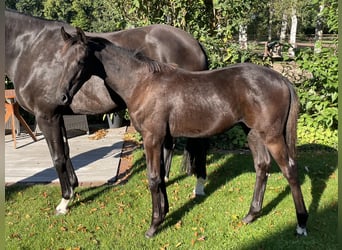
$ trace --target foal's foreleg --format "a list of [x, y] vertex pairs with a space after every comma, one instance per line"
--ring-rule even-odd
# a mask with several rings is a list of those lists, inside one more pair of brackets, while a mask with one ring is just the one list
[[153, 237], [157, 230], [159, 225], [163, 222], [166, 215], [169, 210], [169, 206], [166, 191], [166, 187], [164, 177], [164, 169], [162, 170], [160, 165], [161, 157], [161, 143], [159, 144], [152, 138], [144, 138], [144, 145], [146, 158], [147, 168], [147, 172], [149, 184], [149, 188], [151, 193], [152, 199], [152, 219], [150, 227], [144, 235], [148, 238]]
[[61, 126], [64, 126], [63, 121], [58, 119], [62, 119], [61, 116], [54, 119], [47, 120], [39, 117], [36, 117], [39, 126], [46, 140], [52, 158], [53, 164], [56, 169], [60, 183], [62, 194], [62, 199], [60, 203], [56, 208], [56, 214], [67, 214], [67, 207], [70, 201], [74, 194], [73, 188], [77, 185], [78, 181], [70, 160], [69, 153], [69, 149], [64, 147], [67, 145], [67, 141], [64, 142], [63, 137], [63, 131], [61, 130]]
[[269, 153], [262, 140], [257, 132], [253, 130], [251, 130], [248, 135], [248, 143], [252, 153], [253, 157], [254, 165], [256, 173], [256, 180], [255, 184], [253, 197], [250, 208], [248, 214], [244, 217], [243, 221], [246, 223], [250, 223], [254, 221], [259, 214], [261, 210], [268, 177], [268, 173], [271, 161]]

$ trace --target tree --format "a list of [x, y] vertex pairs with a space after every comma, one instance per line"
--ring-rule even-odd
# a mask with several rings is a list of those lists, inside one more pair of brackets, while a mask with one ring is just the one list
[[289, 42], [291, 45], [288, 52], [290, 57], [292, 58], [295, 56], [294, 49], [295, 47], [296, 49], [296, 43], [297, 27], [298, 23], [297, 18], [297, 14], [296, 7], [294, 6], [292, 7], [291, 16], [291, 24], [290, 35]]
[[43, 4], [41, 0], [17, 0], [19, 1], [11, 0], [6, 0], [5, 5], [6, 3], [6, 7], [17, 10], [24, 13], [30, 14], [41, 17], [43, 16]]
[[44, 3], [44, 17], [48, 19], [57, 20], [62, 20], [68, 23], [71, 23], [72, 18], [74, 14], [73, 10], [72, 12], [72, 7], [71, 0], [46, 0]]
[[323, 35], [323, 16], [324, 4], [322, 1], [319, 6], [319, 10], [317, 16], [315, 32], [315, 53], [317, 53], [321, 52]]

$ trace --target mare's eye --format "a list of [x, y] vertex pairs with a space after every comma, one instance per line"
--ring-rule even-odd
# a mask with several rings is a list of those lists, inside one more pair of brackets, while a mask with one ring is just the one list
[[79, 61], [78, 62], [79, 65], [84, 65], [85, 63], [85, 61], [83, 60], [81, 60]]

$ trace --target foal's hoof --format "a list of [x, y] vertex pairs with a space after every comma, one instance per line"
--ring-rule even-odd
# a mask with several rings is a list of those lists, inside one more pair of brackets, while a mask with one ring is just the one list
[[307, 236], [307, 231], [305, 227], [303, 228], [298, 225], [297, 224], [296, 232], [297, 236]]
[[156, 233], [156, 229], [151, 227], [147, 232], [146, 230], [145, 237], [148, 239], [152, 238], [155, 234]]
[[243, 223], [248, 224], [252, 223], [256, 218], [257, 217], [250, 214], [249, 214], [245, 216], [242, 220]]

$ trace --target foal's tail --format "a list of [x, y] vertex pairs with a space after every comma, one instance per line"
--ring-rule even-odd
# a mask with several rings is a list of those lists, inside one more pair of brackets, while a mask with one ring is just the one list
[[297, 130], [297, 123], [299, 107], [299, 100], [294, 88], [289, 80], [286, 79], [286, 83], [289, 89], [290, 93], [290, 104], [288, 116], [286, 124], [285, 137], [286, 143], [288, 147], [289, 151], [289, 156], [293, 159], [295, 159], [296, 155]]

